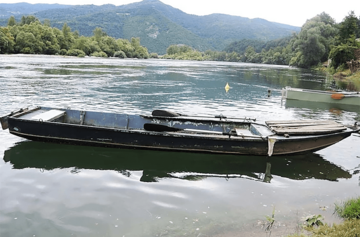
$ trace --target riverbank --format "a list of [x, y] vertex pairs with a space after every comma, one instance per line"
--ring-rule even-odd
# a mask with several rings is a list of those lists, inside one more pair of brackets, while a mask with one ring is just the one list
[[348, 69], [345, 70], [340, 72], [335, 73], [333, 76], [335, 79], [338, 85], [343, 87], [351, 91], [360, 91], [360, 71], [353, 73]]
[[330, 69], [324, 64], [322, 66], [314, 67], [313, 70], [320, 71], [326, 74], [328, 74], [332, 76], [337, 86], [341, 89], [352, 91], [360, 91], [360, 70], [358, 69], [355, 73], [351, 73], [350, 69], [346, 69], [332, 73]]

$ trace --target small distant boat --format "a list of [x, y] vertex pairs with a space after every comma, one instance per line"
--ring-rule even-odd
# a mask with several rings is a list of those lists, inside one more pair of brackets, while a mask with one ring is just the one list
[[309, 101], [327, 103], [336, 104], [351, 105], [360, 106], [360, 93], [358, 92], [331, 91], [312, 90], [308, 89], [293, 88], [289, 87], [282, 88], [282, 97], [291, 100], [296, 100]]
[[47, 107], [23, 108], [0, 118], [3, 130], [9, 128], [10, 134], [37, 141], [63, 143], [83, 145], [113, 147], [127, 147], [134, 148], [218, 153], [256, 155], [278, 155], [291, 154], [318, 150], [334, 144], [359, 131], [356, 124], [352, 127], [347, 127], [334, 121], [322, 120], [269, 121], [264, 124], [255, 123], [255, 119], [247, 118], [228, 118], [224, 116], [189, 116], [163, 110], [154, 110], [151, 115], [134, 115], [52, 108]]

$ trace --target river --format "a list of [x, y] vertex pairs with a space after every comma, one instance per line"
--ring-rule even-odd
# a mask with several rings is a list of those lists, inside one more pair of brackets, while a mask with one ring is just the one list
[[[332, 223], [341, 221], [333, 215], [334, 205], [348, 198], [358, 197], [360, 193], [360, 137], [356, 134], [330, 147], [317, 152], [303, 155], [271, 157], [202, 154], [88, 147], [33, 142], [10, 135], [7, 130], [0, 130], [0, 237], [47, 236], [109, 237], [134, 236], [237, 236], [266, 236], [266, 216], [271, 216], [274, 210], [275, 223], [272, 229], [274, 234], [294, 233], [306, 215], [320, 214], [325, 217], [324, 222]], [[259, 123], [271, 119], [332, 119], [345, 124], [352, 124], [360, 118], [360, 108], [338, 108], [324, 104], [287, 102], [281, 99], [281, 89], [286, 86], [305, 88], [324, 89], [332, 82], [322, 73], [289, 67], [241, 63], [89, 58], [50, 56], [0, 55], [0, 116], [17, 109], [32, 106], [47, 106], [51, 107], [136, 114], [150, 114], [153, 109], [164, 109], [191, 115], [225, 115], [231, 117], [245, 117], [256, 118]], [[227, 93], [224, 88], [227, 82], [231, 88]], [[267, 168], [272, 172], [265, 174]]]

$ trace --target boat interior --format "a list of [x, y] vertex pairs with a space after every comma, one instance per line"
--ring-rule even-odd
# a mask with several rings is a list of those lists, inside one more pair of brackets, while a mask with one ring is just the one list
[[9, 115], [19, 119], [46, 122], [63, 123], [123, 130], [144, 130], [156, 132], [169, 132], [192, 133], [204, 134], [209, 133], [216, 135], [224, 135], [245, 137], [264, 138], [272, 135], [289, 136], [328, 134], [344, 131], [348, 128], [334, 121], [322, 120], [323, 121], [313, 120], [305, 120], [267, 121], [265, 125], [252, 122], [248, 120], [241, 121], [237, 120], [228, 120], [215, 117], [204, 117], [198, 118], [186, 116], [168, 117], [141, 115], [134, 115], [74, 110], [68, 109], [57, 109], [45, 107], [37, 107], [32, 109], [24, 109], [14, 112]]
[[134, 115], [100, 112], [84, 111], [65, 109], [58, 109], [43, 107], [38, 107], [33, 109], [25, 109], [17, 113], [15, 112], [13, 116], [19, 119], [47, 122], [75, 124], [86, 126], [93, 126], [106, 128], [132, 130], [144, 130], [145, 124], [152, 124], [152, 131], [166, 131], [170, 132], [175, 130], [169, 130], [166, 128], [176, 128], [177, 132], [188, 133], [217, 133], [222, 135], [229, 134], [244, 136], [265, 136], [273, 134], [266, 126], [258, 124], [253, 124], [248, 121], [240, 122], [221, 120], [209, 117], [208, 119], [191, 119], [183, 117], [174, 118], [149, 116], [143, 115]]

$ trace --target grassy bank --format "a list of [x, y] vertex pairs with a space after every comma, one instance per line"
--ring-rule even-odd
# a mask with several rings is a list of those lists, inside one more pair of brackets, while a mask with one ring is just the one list
[[336, 73], [335, 72], [334, 77], [339, 87], [345, 88], [352, 91], [360, 91], [360, 71], [358, 71], [352, 74], [351, 73], [349, 69], [348, 69], [341, 72]]

